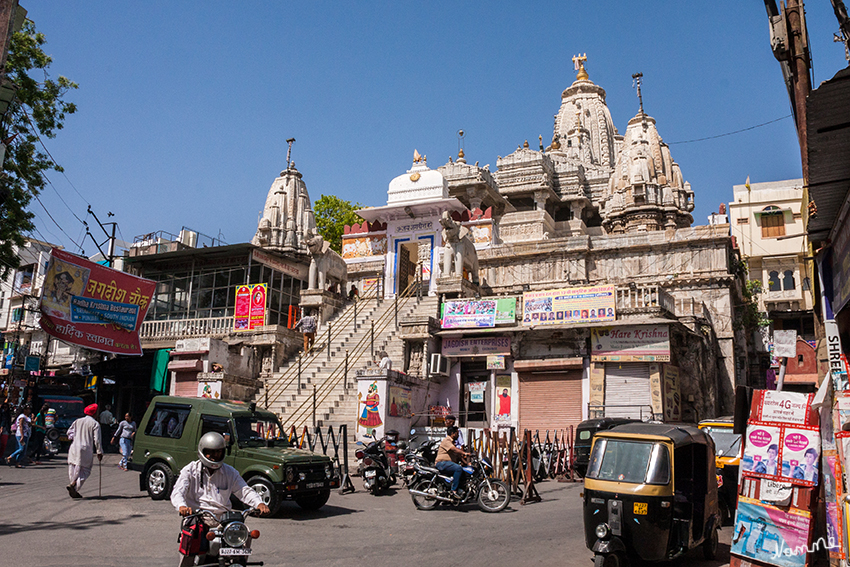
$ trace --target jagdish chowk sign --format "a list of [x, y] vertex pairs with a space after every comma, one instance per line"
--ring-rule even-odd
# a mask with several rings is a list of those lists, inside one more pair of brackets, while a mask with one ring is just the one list
[[602, 328], [595, 328], [591, 330], [592, 349], [592, 361], [606, 361], [629, 362], [633, 361], [660, 362], [670, 362], [669, 326], [665, 325], [651, 325], [649, 326], [629, 326]]

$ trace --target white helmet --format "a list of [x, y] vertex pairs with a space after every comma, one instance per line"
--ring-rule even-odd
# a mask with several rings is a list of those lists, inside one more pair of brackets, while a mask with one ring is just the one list
[[198, 455], [203, 465], [211, 469], [219, 469], [223, 463], [225, 454], [226, 444], [224, 437], [220, 433], [214, 432], [208, 432], [201, 437], [198, 446]]

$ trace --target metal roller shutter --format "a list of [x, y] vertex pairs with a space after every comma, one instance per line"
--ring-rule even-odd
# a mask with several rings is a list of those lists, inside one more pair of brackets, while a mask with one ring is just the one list
[[629, 363], [605, 362], [605, 417], [621, 417], [637, 419], [647, 419], [652, 416], [651, 401], [649, 363]]
[[187, 373], [175, 372], [175, 390], [174, 395], [182, 397], [196, 397], [198, 394], [198, 389], [197, 372], [189, 372]]
[[570, 425], [577, 426], [582, 420], [582, 370], [545, 373], [520, 373], [519, 402], [519, 422], [520, 430], [540, 430], [541, 440], [545, 439], [546, 430], [553, 431], [563, 429], [568, 429]]

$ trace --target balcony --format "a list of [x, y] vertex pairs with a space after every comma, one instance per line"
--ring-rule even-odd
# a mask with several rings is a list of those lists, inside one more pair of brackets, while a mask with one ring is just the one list
[[672, 316], [676, 315], [675, 299], [660, 286], [631, 285], [629, 287], [616, 287], [616, 307], [618, 315], [643, 314], [648, 312], [657, 311], [661, 315]]
[[219, 317], [175, 320], [159, 320], [143, 322], [140, 331], [140, 340], [175, 340], [184, 338], [203, 337], [221, 338], [231, 333], [233, 329], [234, 319], [231, 315], [230, 317]]

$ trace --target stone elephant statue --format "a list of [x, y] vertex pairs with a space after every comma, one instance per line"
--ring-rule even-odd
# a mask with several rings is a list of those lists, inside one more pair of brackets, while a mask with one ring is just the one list
[[347, 287], [347, 265], [340, 255], [330, 248], [330, 244], [321, 237], [314, 228], [310, 228], [305, 241], [311, 256], [309, 271], [308, 289], [312, 290], [317, 289], [325, 290], [327, 282], [332, 281], [338, 282], [341, 294]]
[[465, 267], [471, 275], [472, 281], [475, 285], [479, 285], [479, 267], [477, 253], [470, 235], [470, 231], [452, 219], [448, 211], [444, 211], [440, 220], [444, 250], [443, 254], [442, 277], [463, 277], [463, 268]]

